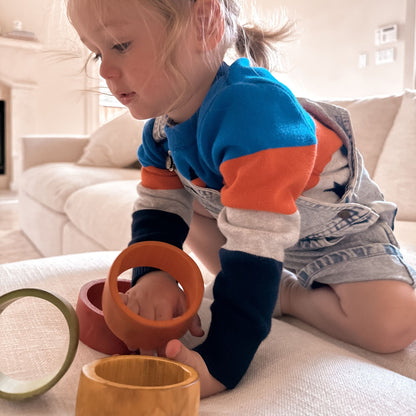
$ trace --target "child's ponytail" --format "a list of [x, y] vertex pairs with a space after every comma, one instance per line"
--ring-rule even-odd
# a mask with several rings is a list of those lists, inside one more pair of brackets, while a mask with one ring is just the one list
[[278, 61], [276, 43], [290, 39], [294, 31], [294, 24], [291, 20], [279, 21], [274, 28], [264, 28], [256, 24], [247, 24], [241, 25], [239, 22], [240, 8], [238, 0], [221, 0], [224, 7], [226, 26], [229, 34], [226, 43], [228, 47], [234, 47], [239, 57], [247, 57], [250, 61], [252, 65], [264, 67], [271, 70], [274, 62]]
[[275, 43], [285, 40], [290, 37], [293, 31], [292, 23], [288, 22], [278, 29], [272, 29], [266, 30], [254, 25], [237, 25], [237, 35], [235, 43], [235, 49], [238, 55], [242, 57], [247, 57], [254, 65], [263, 67], [270, 70], [275, 59], [274, 55], [276, 54]]

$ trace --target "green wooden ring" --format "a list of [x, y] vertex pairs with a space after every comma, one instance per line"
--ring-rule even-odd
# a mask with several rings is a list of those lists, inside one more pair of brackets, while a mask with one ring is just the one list
[[69, 344], [65, 360], [60, 369], [56, 372], [34, 380], [16, 380], [4, 374], [0, 371], [0, 397], [9, 400], [24, 400], [44, 393], [56, 384], [66, 372], [70, 366], [75, 356], [77, 350], [79, 339], [79, 322], [75, 311], [71, 304], [63, 298], [50, 292], [39, 289], [31, 288], [25, 288], [12, 291], [0, 296], [0, 314], [11, 304], [17, 300], [26, 297], [34, 297], [43, 299], [53, 304], [61, 311], [65, 318], [69, 329]]

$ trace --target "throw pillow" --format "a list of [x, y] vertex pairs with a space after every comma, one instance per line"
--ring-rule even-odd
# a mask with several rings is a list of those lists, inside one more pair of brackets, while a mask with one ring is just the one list
[[79, 165], [111, 167], [117, 167], [121, 168], [133, 166], [137, 161], [137, 150], [142, 140], [142, 134], [144, 121], [140, 121], [133, 118], [127, 110], [121, 115], [101, 126], [91, 136], [88, 145], [86, 146], [82, 155], [78, 162]]
[[416, 91], [406, 90], [396, 118], [387, 138], [383, 149], [375, 172], [374, 179], [379, 185], [387, 200], [389, 200], [398, 204], [398, 213], [397, 218], [406, 221], [416, 221], [416, 165], [415, 161], [416, 149]]
[[379, 96], [333, 102], [338, 105], [347, 109], [350, 113], [357, 146], [364, 158], [366, 168], [371, 176], [373, 177], [376, 166], [386, 138], [393, 124], [402, 100], [402, 95], [393, 95], [391, 96]]

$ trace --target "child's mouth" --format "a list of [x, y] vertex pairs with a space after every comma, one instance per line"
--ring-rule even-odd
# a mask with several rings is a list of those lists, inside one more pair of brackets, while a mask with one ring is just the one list
[[122, 93], [118, 95], [118, 99], [122, 104], [126, 106], [133, 100], [136, 95], [136, 93], [134, 92], [131, 92], [127, 93]]

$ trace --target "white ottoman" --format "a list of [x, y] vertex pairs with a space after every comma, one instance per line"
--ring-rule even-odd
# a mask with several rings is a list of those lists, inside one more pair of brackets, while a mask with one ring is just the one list
[[[364, 357], [359, 350], [323, 337], [318, 332], [310, 333], [307, 327], [301, 329], [287, 322], [274, 320], [271, 333], [261, 346], [247, 374], [236, 389], [201, 401], [200, 416], [238, 415], [243, 416], [290, 415], [384, 415], [416, 415], [416, 399], [415, 344], [401, 353], [384, 356], [377, 363], [378, 354], [368, 354]], [[28, 287], [42, 288], [63, 296], [75, 306], [80, 288], [86, 282], [104, 277], [118, 252], [95, 252], [34, 260], [0, 265], [0, 295], [17, 288]], [[57, 384], [41, 396], [22, 402], [12, 402], [0, 399], [0, 416], [46, 415], [61, 416], [73, 416], [79, 375], [83, 365], [104, 356], [80, 343], [76, 356], [69, 370]], [[55, 341], [65, 332], [63, 328], [51, 328], [44, 324], [51, 310], [40, 303], [32, 312], [33, 318], [28, 326], [23, 319], [18, 326], [25, 335], [30, 347], [32, 336], [44, 341], [44, 348], [37, 353], [46, 365], [57, 358], [66, 345]], [[1, 338], [0, 345], [3, 351], [10, 351], [10, 343], [14, 341], [6, 334], [17, 330], [16, 324], [10, 329], [6, 310], [0, 317]], [[29, 345], [13, 345], [13, 356], [22, 357], [22, 363]], [[0, 371], [9, 365], [12, 358], [2, 355]], [[34, 363], [21, 364], [30, 367]], [[210, 302], [204, 302], [205, 308]], [[12, 321], [19, 322], [18, 317]]]

